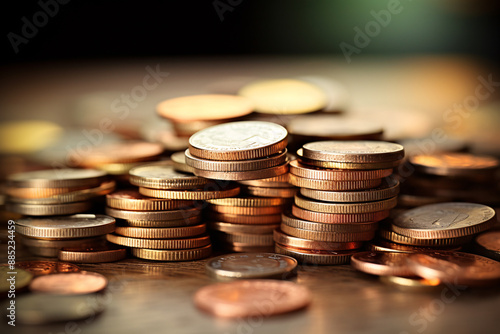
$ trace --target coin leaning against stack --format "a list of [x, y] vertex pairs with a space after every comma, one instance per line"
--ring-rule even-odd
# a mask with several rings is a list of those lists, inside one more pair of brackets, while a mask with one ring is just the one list
[[300, 261], [318, 264], [340, 264], [349, 262], [351, 255], [358, 251], [363, 242], [373, 239], [378, 226], [377, 222], [387, 217], [390, 209], [396, 206], [399, 189], [399, 182], [391, 177], [393, 167], [397, 166], [405, 154], [401, 145], [377, 141], [324, 141], [305, 144], [298, 152], [299, 159], [290, 163], [290, 183], [300, 187], [300, 192], [296, 197], [291, 211], [284, 214], [280, 230], [275, 231], [276, 252], [294, 257]]
[[7, 208], [9, 211], [31, 216], [47, 216], [66, 215], [84, 212], [90, 210], [93, 204], [93, 200], [110, 192], [115, 188], [115, 182], [107, 180], [106, 173], [102, 171], [91, 169], [85, 170], [84, 169], [54, 169], [19, 173], [8, 176], [7, 181], [7, 186], [5, 190], [8, 197]]

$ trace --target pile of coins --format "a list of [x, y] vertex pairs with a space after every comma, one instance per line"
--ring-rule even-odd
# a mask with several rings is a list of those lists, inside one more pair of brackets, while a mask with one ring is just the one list
[[396, 206], [399, 189], [399, 182], [393, 178], [389, 177], [392, 173], [392, 168], [398, 165], [404, 156], [404, 150], [401, 145], [377, 141], [325, 141], [305, 144], [298, 152], [299, 159], [290, 163], [290, 183], [300, 187], [300, 194], [296, 194], [292, 211], [284, 214], [280, 230], [275, 231], [276, 252], [292, 256], [300, 261], [318, 264], [340, 264], [349, 262], [350, 256], [361, 248], [363, 242], [373, 239], [378, 226], [377, 222], [389, 216], [389, 210]]
[[210, 180], [186, 173], [177, 172], [170, 161], [136, 167], [130, 170], [130, 182], [134, 185], [139, 186], [139, 190], [124, 190], [107, 195], [107, 214], [120, 219], [120, 225], [114, 233], [107, 236], [108, 241], [120, 245], [130, 247], [132, 255], [140, 258], [165, 261], [181, 261], [205, 258], [211, 254], [211, 244], [210, 239], [206, 232], [206, 224], [201, 223], [201, 208], [195, 200], [233, 196], [239, 193], [239, 187], [229, 185], [226, 189], [212, 190], [214, 186]]
[[8, 196], [7, 210], [24, 215], [35, 216], [45, 216], [66, 215], [85, 212], [89, 210], [93, 207], [93, 200], [110, 192], [115, 188], [115, 182], [107, 180], [105, 172], [92, 169], [85, 170], [77, 169], [52, 169], [48, 170], [34, 171], [8, 175], [5, 191]]
[[492, 156], [480, 156], [467, 153], [438, 153], [414, 155], [410, 157], [411, 169], [415, 171], [405, 182], [399, 200], [399, 205], [407, 207], [415, 207], [423, 205], [442, 202], [457, 201], [480, 203], [495, 206], [500, 204], [499, 171], [500, 161]]
[[208, 200], [206, 215], [209, 220], [208, 224], [211, 231], [212, 237], [217, 246], [226, 251], [241, 252], [270, 252], [274, 251], [273, 231], [278, 228], [281, 221], [281, 215], [287, 200], [282, 198], [235, 197], [222, 199]]
[[293, 185], [289, 183], [289, 172], [275, 177], [262, 179], [241, 181], [238, 182], [240, 185], [242, 193], [252, 196], [263, 197], [272, 197], [289, 198], [293, 198], [298, 191], [298, 188]]
[[[102, 236], [115, 231], [115, 219], [111, 217], [103, 215], [85, 214], [77, 214], [69, 216], [38, 218], [23, 218], [16, 220], [16, 233], [20, 236], [22, 236], [21, 241], [34, 255], [45, 257], [58, 257], [61, 251], [68, 248], [70, 250], [75, 248], [80, 250], [95, 247], [103, 247], [105, 241]], [[125, 252], [119, 251], [123, 258]], [[89, 256], [99, 257], [94, 254]]]

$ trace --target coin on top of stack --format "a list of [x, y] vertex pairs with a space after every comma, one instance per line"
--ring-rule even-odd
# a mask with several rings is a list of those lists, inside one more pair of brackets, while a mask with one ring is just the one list
[[51, 257], [57, 257], [61, 249], [68, 247], [88, 248], [103, 245], [104, 241], [103, 236], [115, 230], [115, 219], [106, 215], [84, 214], [75, 214], [75, 215], [55, 217], [33, 218], [23, 218], [16, 220], [16, 233], [22, 236], [21, 242], [34, 254], [38, 256]]
[[219, 94], [206, 94], [204, 95], [198, 95], [179, 97], [170, 99], [160, 102], [157, 106], [157, 113], [161, 116], [171, 121], [178, 136], [190, 136], [202, 129], [218, 124], [227, 122], [241, 117], [251, 113], [254, 107], [252, 101], [244, 97], [231, 95]]
[[363, 242], [373, 239], [378, 226], [377, 222], [387, 217], [390, 209], [396, 206], [399, 183], [395, 178], [391, 177], [392, 169], [404, 156], [404, 148], [400, 145], [385, 142], [365, 141], [325, 141], [305, 144], [299, 152], [299, 159], [290, 163], [290, 183], [300, 187], [300, 193], [296, 195], [291, 212], [284, 214], [280, 230], [275, 232], [276, 250], [281, 253], [293, 256], [301, 261], [322, 264], [339, 264], [348, 262], [352, 253], [358, 251]]
[[186, 163], [193, 168], [195, 175], [218, 180], [232, 180], [236, 181], [262, 179], [279, 176], [288, 172], [288, 161], [286, 153], [287, 137], [287, 132], [285, 128], [274, 123], [255, 121], [245, 121], [241, 122], [234, 122], [217, 125], [200, 131], [191, 136], [189, 140], [190, 147], [186, 152]]
[[110, 192], [115, 188], [115, 182], [107, 179], [105, 172], [92, 169], [85, 170], [84, 169], [55, 169], [35, 171], [13, 174], [8, 176], [5, 191], [8, 196], [7, 207], [9, 211], [31, 216], [46, 216], [65, 215], [79, 213], [87, 211], [91, 209], [93, 200]]
[[206, 215], [209, 220], [208, 225], [211, 231], [211, 235], [221, 249], [237, 252], [257, 252], [274, 251], [273, 232], [278, 226], [287, 200], [283, 198], [235, 197], [222, 199], [208, 200], [208, 205]]

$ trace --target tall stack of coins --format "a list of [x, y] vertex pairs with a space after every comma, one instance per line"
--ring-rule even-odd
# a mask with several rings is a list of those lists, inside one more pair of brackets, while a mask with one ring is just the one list
[[105, 172], [92, 169], [85, 170], [77, 169], [51, 169], [13, 174], [8, 177], [7, 182], [6, 193], [9, 197], [7, 207], [9, 211], [31, 216], [46, 216], [65, 215], [79, 213], [87, 211], [91, 209], [95, 198], [102, 196], [112, 191], [115, 186], [115, 182], [107, 180]]
[[413, 207], [440, 202], [457, 201], [480, 203], [495, 206], [500, 204], [499, 171], [500, 161], [493, 156], [480, 156], [467, 153], [438, 153], [434, 154], [424, 154], [411, 156], [409, 160], [415, 172], [407, 179], [402, 190], [399, 205], [409, 207]]
[[206, 215], [210, 219], [209, 226], [212, 231], [212, 237], [222, 249], [235, 252], [265, 252], [274, 250], [273, 232], [279, 225], [286, 200], [282, 198], [235, 197], [222, 199], [208, 200], [208, 205]]
[[103, 215], [85, 214], [76, 214], [76, 215], [57, 217], [35, 218], [22, 218], [16, 221], [16, 233], [23, 236], [22, 243], [34, 254], [38, 256], [51, 257], [57, 257], [61, 249], [69, 247], [72, 248], [87, 248], [95, 246], [103, 245], [103, 236], [115, 230], [115, 219], [111, 217]]
[[198, 95], [179, 97], [166, 100], [158, 104], [157, 109], [158, 114], [172, 122], [177, 135], [183, 137], [188, 137], [200, 130], [218, 124], [234, 120], [251, 113], [253, 110], [253, 102], [244, 97], [220, 94], [209, 94], [207, 95]]
[[422, 206], [409, 210], [397, 215], [379, 230], [379, 235], [381, 239], [374, 242], [369, 246], [373, 250], [386, 250], [402, 252], [418, 252], [438, 250], [458, 250], [462, 246], [470, 242], [476, 234], [491, 228], [494, 223], [495, 210], [485, 205], [472, 203], [449, 202]]
[[139, 190], [129, 190], [116, 192], [108, 195], [106, 212], [111, 216], [122, 219], [120, 226], [116, 229], [115, 233], [107, 236], [108, 241], [124, 246], [131, 247], [133, 255], [140, 258], [165, 261], [181, 261], [199, 259], [209, 256], [211, 252], [210, 238], [206, 233], [206, 224], [201, 223], [201, 208], [195, 205], [195, 200], [199, 200], [237, 195], [239, 191], [238, 187], [231, 185], [224, 189], [217, 189], [215, 184], [210, 180], [174, 170], [172, 162], [162, 162], [154, 164], [139, 166], [130, 170], [130, 182], [134, 185], [139, 186]]
[[299, 261], [321, 264], [339, 264], [348, 262], [352, 254], [360, 249], [363, 242], [373, 239], [378, 226], [377, 222], [387, 217], [390, 209], [396, 206], [399, 189], [399, 182], [393, 178], [389, 177], [392, 173], [392, 168], [398, 165], [404, 155], [404, 150], [401, 145], [377, 141], [325, 141], [305, 144], [298, 152], [299, 159], [290, 163], [290, 183], [300, 187], [300, 193], [296, 195], [291, 212], [284, 213], [281, 228], [275, 232], [276, 252], [296, 257]]

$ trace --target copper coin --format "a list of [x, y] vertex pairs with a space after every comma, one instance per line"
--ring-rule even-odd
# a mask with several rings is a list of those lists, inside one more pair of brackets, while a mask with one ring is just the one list
[[350, 259], [352, 255], [358, 252], [357, 250], [331, 250], [309, 249], [292, 247], [279, 244], [275, 243], [275, 249], [276, 253], [287, 255], [293, 257], [303, 264], [333, 265], [345, 264], [349, 263]]
[[125, 142], [100, 146], [95, 146], [91, 148], [90, 152], [86, 152], [85, 156], [83, 157], [78, 153], [70, 155], [70, 159], [76, 166], [94, 167], [98, 165], [113, 163], [127, 163], [143, 161], [150, 161], [156, 159], [163, 151], [162, 145], [157, 143], [141, 142], [133, 142]]
[[205, 213], [208, 218], [214, 221], [218, 221], [239, 224], [252, 224], [250, 225], [259, 224], [272, 224], [281, 223], [281, 214], [277, 214], [260, 216], [248, 215], [226, 214], [209, 211]]
[[410, 254], [398, 252], [386, 252], [373, 251], [369, 252], [362, 252], [355, 254], [351, 257], [351, 265], [358, 270], [362, 271], [369, 274], [383, 276], [399, 276], [408, 277], [415, 276], [415, 274], [407, 264], [407, 259]]
[[176, 227], [160, 228], [156, 227], [154, 228], [132, 227], [117, 227], [115, 231], [116, 234], [124, 236], [133, 238], [148, 239], [173, 239], [191, 237], [197, 236], [202, 234], [206, 232], [206, 225], [205, 223], [197, 225], [192, 226]]
[[351, 242], [334, 242], [318, 241], [300, 238], [288, 235], [284, 233], [281, 230], [277, 229], [273, 231], [273, 237], [275, 242], [282, 245], [296, 248], [309, 249], [331, 251], [345, 250], [349, 250], [358, 249], [362, 247], [363, 243], [359, 241]]
[[252, 112], [254, 107], [253, 102], [249, 99], [241, 96], [218, 94], [208, 94], [204, 95], [196, 95], [173, 98], [163, 101], [157, 105], [156, 110], [160, 116], [177, 122], [190, 122], [202, 120], [222, 120], [244, 116]]
[[207, 222], [210, 229], [231, 234], [271, 234], [280, 224], [238, 224], [223, 222]]
[[353, 190], [368, 189], [380, 186], [382, 181], [381, 179], [376, 179], [356, 181], [334, 181], [311, 179], [299, 177], [291, 173], [289, 183], [298, 187], [313, 189], [335, 191], [346, 191]]
[[388, 217], [389, 215], [389, 210], [378, 211], [374, 212], [362, 213], [346, 214], [326, 213], [307, 210], [299, 207], [293, 204], [292, 209], [293, 215], [306, 220], [315, 222], [328, 223], [345, 223], [349, 224], [354, 223], [377, 222]]
[[201, 259], [206, 258], [211, 255], [212, 249], [210, 244], [209, 244], [202, 247], [185, 249], [173, 249], [169, 250], [159, 249], [148, 249], [134, 248], [130, 250], [133, 256], [143, 259], [161, 261], [175, 262], [184, 261], [188, 261], [197, 260]]
[[299, 162], [303, 164], [323, 168], [341, 169], [354, 170], [368, 170], [383, 169], [392, 168], [396, 167], [401, 164], [402, 160], [398, 160], [386, 162], [368, 163], [341, 162], [333, 161], [328, 161], [309, 159], [303, 157], [303, 150], [301, 147], [297, 152]]
[[193, 216], [180, 219], [170, 220], [162, 220], [158, 221], [150, 220], [131, 220], [129, 219], [124, 221], [124, 226], [141, 227], [159, 228], [166, 227], [175, 227], [190, 226], [199, 224], [202, 220], [202, 215]]
[[299, 194], [295, 196], [295, 205], [307, 210], [326, 213], [347, 214], [365, 213], [389, 210], [393, 208], [397, 205], [397, 197], [393, 197], [388, 199], [378, 201], [368, 202], [352, 203], [330, 202], [318, 201], [309, 199]]
[[352, 233], [372, 232], [376, 230], [379, 224], [371, 222], [351, 224], [345, 224], [326, 223], [314, 222], [301, 219], [296, 217], [289, 212], [282, 213], [282, 224], [286, 225], [293, 228], [303, 229], [311, 231], [321, 232]]
[[5, 193], [10, 196], [21, 199], [30, 199], [45, 198], [49, 197], [68, 193], [73, 192], [79, 190], [87, 189], [89, 187], [83, 186], [78, 187], [64, 188], [37, 188], [15, 187], [9, 187], [5, 188]]
[[296, 160], [290, 162], [290, 173], [302, 178], [330, 181], [359, 181], [384, 178], [392, 174], [392, 169], [364, 170], [354, 170], [332, 169], [313, 167], [301, 164]]
[[180, 172], [189, 173], [193, 173], [194, 169], [186, 163], [186, 156], [184, 151], [180, 151], [175, 153], [171, 155], [171, 159], [173, 163], [173, 168], [178, 171]]
[[392, 242], [381, 239], [382, 240], [371, 241], [367, 246], [369, 250], [374, 251], [386, 251], [393, 252], [412, 253], [429, 252], [429, 251], [433, 252], [438, 250], [455, 251], [459, 251], [461, 248], [461, 246], [452, 246], [432, 247], [405, 245]]
[[59, 251], [58, 256], [59, 260], [64, 261], [80, 263], [94, 263], [113, 262], [121, 260], [126, 257], [126, 248], [120, 248], [108, 243], [96, 247], [80, 248], [64, 248]]
[[12, 174], [7, 177], [7, 186], [34, 188], [52, 188], [85, 187], [96, 187], [105, 180], [106, 173], [102, 171], [91, 169], [52, 169]]
[[130, 170], [130, 183], [136, 186], [157, 189], [188, 189], [199, 188], [213, 182], [205, 178], [202, 178], [191, 174], [179, 172], [175, 170], [171, 162], [167, 161], [168, 162], [162, 162], [139, 166]]
[[291, 187], [293, 186], [289, 184], [289, 173], [288, 173], [270, 178], [254, 180], [243, 180], [238, 182], [238, 183], [249, 186], [262, 187], [275, 187], [280, 188]]
[[465, 153], [437, 153], [439, 154], [425, 155], [417, 155], [410, 157], [410, 162], [419, 170], [429, 174], [440, 175], [461, 176], [480, 175], [486, 173], [490, 175], [500, 167], [500, 161], [494, 157], [490, 156], [481, 156]]
[[216, 205], [211, 205], [211, 204], [207, 207], [210, 211], [229, 214], [255, 215], [261, 215], [278, 214], [284, 211], [282, 206], [251, 207], [236, 206]]
[[198, 290], [194, 296], [194, 303], [199, 309], [212, 314], [218, 317], [231, 318], [243, 318], [255, 316], [259, 316], [263, 317], [295, 311], [303, 308], [310, 304], [311, 300], [311, 292], [305, 287], [289, 281], [265, 280], [239, 280], [226, 283], [220, 283], [206, 286]]
[[200, 208], [190, 207], [175, 210], [153, 211], [140, 211], [122, 210], [106, 207], [106, 213], [111, 216], [117, 218], [129, 220], [161, 221], [168, 220], [176, 220], [183, 219], [195, 216], [200, 214]]
[[485, 205], [470, 203], [450, 203], [441, 203], [424, 206], [409, 210], [397, 216], [394, 220], [391, 227], [396, 233], [410, 237], [420, 239], [434, 239], [453, 238], [466, 236], [478, 233], [490, 228], [493, 223], [492, 219], [495, 215], [495, 211], [491, 208]]
[[183, 207], [191, 206], [195, 203], [193, 201], [160, 199], [148, 197], [141, 194], [136, 189], [130, 190], [120, 190], [107, 195], [106, 196], [106, 202], [108, 206], [117, 209], [137, 211], [158, 211], [179, 209]]
[[336, 242], [346, 242], [363, 241], [367, 241], [373, 239], [375, 235], [375, 231], [355, 232], [322, 232], [314, 231], [292, 227], [282, 223], [280, 229], [285, 233], [299, 238], [313, 240], [317, 241]]
[[48, 275], [48, 274], [63, 273], [79, 272], [80, 268], [73, 264], [64, 262], [46, 261], [23, 261], [16, 263], [16, 267], [23, 269], [29, 272], [35, 276]]
[[54, 248], [59, 249], [67, 247], [87, 247], [102, 244], [105, 240], [102, 236], [85, 238], [69, 239], [56, 240], [44, 239], [40, 239], [28, 237], [24, 236], [21, 240], [22, 244], [28, 247], [47, 248]]
[[261, 186], [263, 187], [241, 185], [241, 188], [243, 193], [254, 196], [271, 197], [292, 198], [296, 195], [299, 190], [297, 187], [291, 186], [282, 188], [276, 187], [269, 187]]
[[202, 200], [222, 198], [229, 197], [233, 197], [239, 194], [240, 189], [237, 185], [233, 184], [229, 184], [225, 186], [219, 186], [216, 184], [208, 184], [202, 189], [178, 190], [168, 190], [154, 189], [139, 187], [139, 192], [144, 195], [152, 197], [169, 199], [182, 200]]
[[213, 237], [219, 241], [236, 245], [245, 246], [272, 246], [274, 243], [272, 234], [242, 234], [244, 233], [233, 234], [215, 231], [212, 232]]
[[165, 239], [143, 239], [126, 237], [113, 234], [107, 234], [106, 237], [109, 242], [119, 245], [133, 248], [156, 249], [167, 249], [172, 250], [189, 249], [194, 248], [203, 247], [210, 244], [210, 239], [208, 235], [204, 235], [191, 238]]
[[9, 211], [22, 214], [28, 216], [58, 216], [75, 214], [84, 212], [89, 211], [92, 207], [92, 202], [88, 201], [81, 201], [83, 202], [78, 202], [59, 204], [36, 204], [14, 203], [7, 203], [5, 208]]
[[233, 252], [246, 253], [273, 253], [275, 248], [273, 244], [273, 246], [242, 246], [230, 244], [219, 244], [218, 246], [225, 251], [235, 253]]
[[438, 279], [446, 283], [471, 286], [477, 286], [494, 285], [500, 283], [500, 262], [495, 261], [478, 255], [459, 252], [454, 252], [439, 251], [435, 252], [422, 254], [410, 254], [408, 258], [408, 265], [417, 275], [427, 279]]
[[277, 197], [275, 198], [248, 197], [247, 197], [240, 196], [242, 197], [230, 197], [226, 198], [218, 199], [207, 200], [207, 202], [213, 205], [223, 206], [246, 207], [260, 207], [281, 206], [287, 203], [285, 199]]
[[425, 247], [440, 247], [457, 246], [466, 244], [472, 240], [472, 236], [467, 236], [451, 238], [431, 239], [419, 239], [401, 235], [393, 231], [386, 228], [381, 228], [378, 232], [381, 237], [387, 240], [400, 244], [416, 246]]
[[223, 180], [231, 180], [235, 181], [246, 180], [252, 180], [272, 177], [284, 174], [288, 172], [288, 162], [283, 164], [268, 168], [249, 171], [231, 172], [223, 172], [207, 170], [198, 169], [194, 168], [194, 174], [198, 176], [210, 179]]
[[106, 288], [108, 281], [103, 275], [92, 272], [83, 271], [76, 273], [62, 273], [40, 276], [33, 279], [30, 285], [30, 290], [34, 292], [40, 293], [63, 294], [67, 295], [92, 293], [101, 291]]
[[475, 242], [477, 250], [479, 251], [481, 255], [491, 258], [495, 260], [500, 261], [500, 231], [496, 230], [497, 231], [489, 231], [481, 234], [475, 238]]
[[401, 290], [406, 291], [434, 291], [438, 288], [442, 288], [441, 285], [441, 281], [437, 279], [433, 279], [431, 280], [418, 277], [411, 277], [389, 276], [380, 276], [380, 281], [381, 281], [392, 286], [394, 286]]
[[247, 121], [243, 122], [234, 122], [217, 125], [200, 131], [189, 138], [189, 150], [192, 155], [203, 159], [216, 160], [244, 160], [261, 158], [275, 154], [285, 149], [287, 144], [287, 130], [280, 125], [268, 122], [252, 121]]
[[382, 163], [401, 160], [404, 156], [404, 149], [402, 145], [388, 142], [378, 141], [321, 141], [304, 144], [302, 153], [304, 158], [308, 159], [326, 161], [356, 163]]

